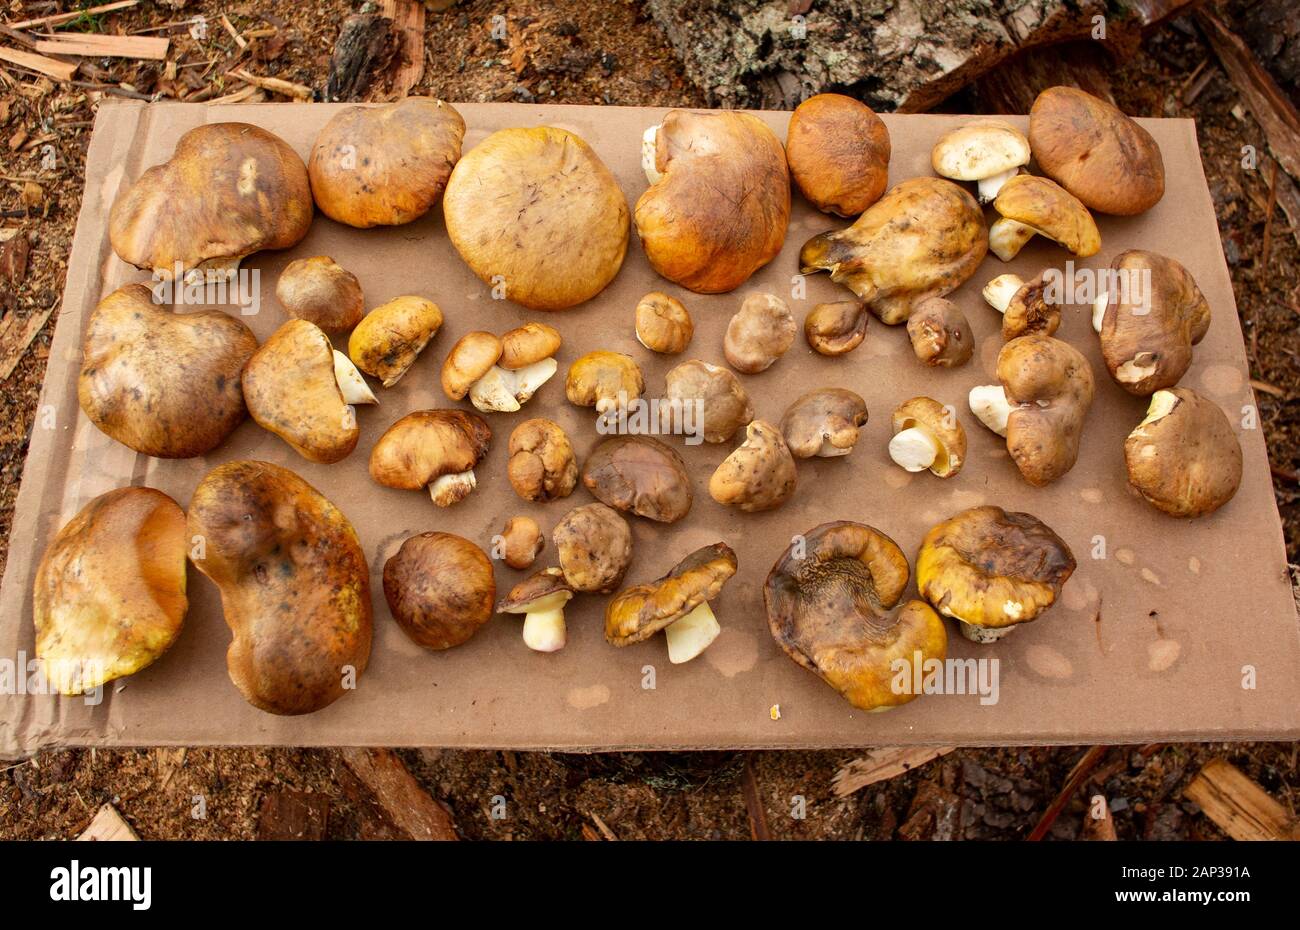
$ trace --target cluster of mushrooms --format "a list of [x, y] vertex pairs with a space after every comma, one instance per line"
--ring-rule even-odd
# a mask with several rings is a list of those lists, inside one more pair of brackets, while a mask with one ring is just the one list
[[[904, 327], [919, 363], [950, 369], [974, 354], [972, 327], [947, 296], [973, 276], [989, 251], [1007, 262], [1037, 235], [1084, 259], [1102, 248], [1093, 212], [1134, 215], [1163, 196], [1163, 163], [1154, 139], [1112, 106], [1075, 89], [1045, 90], [1032, 108], [1028, 137], [1001, 120], [977, 119], [946, 133], [932, 149], [934, 175], [887, 185], [891, 143], [885, 125], [864, 103], [832, 93], [809, 98], [791, 116], [786, 144], [748, 113], [672, 111], [643, 134], [642, 163], [649, 185], [630, 212], [613, 174], [574, 132], [548, 126], [497, 130], [461, 158], [465, 122], [451, 105], [424, 97], [339, 111], [319, 133], [307, 162], [271, 132], [241, 123], [204, 124], [182, 136], [171, 160], [148, 170], [112, 207], [109, 239], [119, 258], [160, 278], [231, 272], [247, 254], [300, 243], [315, 210], [356, 229], [411, 223], [441, 199], [451, 244], [477, 276], [527, 311], [555, 312], [595, 298], [620, 270], [634, 223], [649, 264], [666, 280], [696, 294], [730, 293], [778, 255], [787, 236], [792, 182], [816, 208], [854, 221], [802, 245], [800, 271], [827, 271], [846, 296], [812, 308], [801, 329], [810, 348], [826, 357], [850, 354], [864, 341], [869, 318]], [[38, 568], [34, 604], [38, 654], [61, 693], [77, 694], [150, 665], [176, 641], [186, 612], [186, 559], [218, 586], [231, 636], [229, 677], [253, 706], [279, 715], [315, 712], [355, 687], [368, 662], [373, 626], [369, 571], [358, 535], [338, 508], [288, 468], [236, 460], [214, 468], [197, 485], [187, 511], [154, 488], [126, 487], [96, 498], [57, 534]], [[361, 430], [354, 409], [404, 378], [444, 325], [443, 309], [423, 296], [404, 295], [367, 311], [360, 281], [328, 255], [293, 260], [275, 283], [285, 322], [261, 345], [243, 322], [220, 311], [173, 313], [137, 283], [104, 297], [87, 323], [78, 399], [91, 423], [118, 442], [149, 457], [186, 458], [208, 455], [248, 416], [311, 463], [337, 463], [355, 450]], [[737, 569], [736, 553], [722, 540], [685, 554], [659, 578], [623, 587], [634, 553], [628, 517], [672, 525], [692, 509], [694, 490], [681, 454], [653, 435], [611, 435], [579, 465], [570, 438], [553, 418], [522, 419], [508, 435], [508, 481], [522, 502], [563, 501], [581, 484], [596, 500], [568, 510], [550, 531], [555, 558], [497, 598], [494, 557], [518, 572], [533, 569], [548, 541], [532, 516], [510, 516], [488, 552], [458, 534], [430, 531], [408, 538], [382, 568], [383, 595], [397, 624], [418, 645], [441, 651], [465, 643], [496, 612], [521, 616], [523, 643], [543, 654], [566, 646], [565, 606], [576, 596], [606, 595], [604, 638], [621, 648], [663, 633], [671, 663], [698, 657], [722, 631], [711, 605]], [[927, 532], [916, 559], [918, 599], [904, 599], [912, 570], [900, 546], [876, 528], [851, 521], [825, 523], [796, 538], [775, 563], [762, 590], [771, 632], [781, 649], [863, 710], [884, 710], [915, 698], [891, 688], [894, 661], [945, 657], [947, 616], [974, 642], [992, 642], [1051, 608], [1076, 565], [1068, 545], [1037, 517], [983, 505], [952, 516]], [[1149, 275], [1148, 293], [1105, 292], [1092, 315], [1109, 375], [1127, 393], [1151, 399], [1147, 415], [1123, 444], [1130, 483], [1147, 502], [1176, 517], [1203, 516], [1229, 501], [1241, 478], [1241, 448], [1223, 411], [1179, 382], [1210, 323], [1210, 309], [1186, 268], [1157, 253], [1129, 250], [1112, 259], [1113, 272]], [[703, 442], [739, 443], [708, 479], [709, 496], [746, 514], [780, 507], [796, 493], [798, 459], [850, 455], [869, 414], [862, 396], [836, 385], [795, 397], [777, 423], [758, 418], [740, 377], [774, 366], [795, 343], [801, 328], [780, 296], [749, 293], [727, 325], [722, 364], [687, 358], [664, 377], [667, 418], [698, 409]], [[535, 319], [504, 333], [468, 331], [444, 354], [439, 385], [452, 406], [404, 413], [373, 444], [368, 473], [378, 485], [427, 493], [443, 509], [473, 494], [496, 414], [519, 412], [559, 370], [560, 331]], [[1003, 318], [996, 384], [974, 387], [966, 403], [980, 423], [1006, 438], [1008, 454], [1028, 484], [1046, 486], [1072, 469], [1096, 386], [1086, 356], [1056, 335], [1062, 312], [1049, 298], [1045, 273], [1028, 282], [1004, 273], [986, 282], [982, 295]], [[918, 395], [893, 410], [888, 454], [899, 467], [951, 480], [962, 471], [968, 441], [954, 405]], [[576, 357], [563, 377], [566, 400], [606, 418], [625, 410], [647, 392], [635, 358], [602, 349]], [[679, 298], [656, 290], [636, 304], [632, 328], [646, 350], [676, 356], [691, 345], [695, 323]], [[181, 226], [165, 205], [182, 195], [196, 204]]]

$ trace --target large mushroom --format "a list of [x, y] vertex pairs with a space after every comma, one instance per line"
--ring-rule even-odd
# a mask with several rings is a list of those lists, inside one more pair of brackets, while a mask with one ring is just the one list
[[593, 503], [570, 510], [553, 529], [552, 538], [565, 579], [575, 591], [609, 593], [618, 587], [631, 561], [633, 542], [629, 525], [614, 509], [602, 503]]
[[426, 532], [408, 538], [394, 555], [386, 561], [383, 570], [384, 594], [392, 615], [404, 632], [419, 645], [432, 650], [446, 650], [465, 643], [491, 618], [496, 592], [494, 573], [490, 559], [478, 546], [460, 536], [442, 532]]
[[798, 458], [845, 456], [851, 452], [858, 438], [860, 429], [868, 421], [868, 411], [864, 399], [854, 392], [840, 388], [821, 388], [806, 393], [792, 402], [785, 412], [780, 423], [781, 433], [792, 455]]
[[977, 182], [979, 203], [988, 203], [994, 199], [1005, 182], [1016, 176], [1030, 160], [1030, 144], [1023, 134], [1005, 121], [994, 119], [978, 119], [962, 125], [943, 134], [932, 149], [930, 161], [936, 174], [952, 180]]
[[674, 431], [700, 436], [705, 442], [718, 443], [729, 441], [739, 429], [749, 423], [754, 417], [754, 409], [744, 388], [737, 377], [729, 369], [693, 359], [672, 368], [665, 376], [665, 398], [669, 403], [669, 420]]
[[290, 317], [307, 320], [329, 333], [339, 333], [351, 330], [364, 316], [364, 298], [358, 279], [328, 256], [315, 256], [292, 261], [284, 269], [277, 280], [275, 292], [280, 305]]
[[822, 93], [805, 99], [792, 113], [787, 132], [786, 153], [791, 175], [805, 198], [819, 210], [845, 217], [856, 217], [878, 200], [886, 189], [891, 149], [889, 133], [883, 121], [864, 103], [842, 94]]
[[382, 485], [399, 489], [418, 490], [427, 486], [433, 503], [440, 507], [447, 507], [464, 499], [478, 486], [474, 469], [486, 453], [491, 439], [491, 429], [481, 416], [458, 409], [439, 409], [414, 412], [403, 417], [390, 426], [375, 444], [370, 457], [369, 472], [373, 480]]
[[402, 378], [443, 324], [443, 314], [438, 305], [422, 297], [405, 294], [372, 309], [356, 326], [348, 340], [348, 354], [352, 362], [362, 371], [381, 380], [384, 387], [392, 387]]
[[1152, 506], [1172, 516], [1190, 518], [1212, 513], [1233, 498], [1240, 484], [1243, 464], [1241, 447], [1228, 418], [1217, 405], [1190, 389], [1175, 388], [1154, 393], [1146, 416], [1125, 440], [1124, 450], [1129, 482]]
[[1000, 217], [988, 228], [988, 248], [1003, 262], [1010, 262], [1033, 236], [1040, 235], [1055, 242], [1079, 258], [1091, 257], [1101, 249], [1101, 237], [1095, 222], [1085, 206], [1065, 189], [1047, 179], [1031, 175], [1017, 175], [1003, 184], [993, 204]]
[[718, 504], [733, 506], [744, 512], [757, 512], [778, 508], [794, 494], [797, 476], [794, 458], [781, 433], [774, 425], [762, 420], [754, 420], [747, 425], [745, 441], [728, 455], [711, 476], [709, 483], [709, 493]]
[[579, 473], [576, 459], [570, 440], [560, 426], [553, 421], [543, 418], [533, 418], [520, 423], [511, 434], [508, 445], [508, 478], [517, 495], [527, 501], [544, 502], [569, 496], [576, 484]]
[[641, 435], [622, 435], [610, 438], [598, 445], [588, 458], [582, 470], [582, 482], [598, 500], [620, 511], [629, 512], [663, 523], [672, 523], [686, 516], [693, 502], [693, 488], [683, 460], [675, 450], [653, 437]]

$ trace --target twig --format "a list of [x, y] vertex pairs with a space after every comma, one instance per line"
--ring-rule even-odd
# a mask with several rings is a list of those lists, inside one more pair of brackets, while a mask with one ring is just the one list
[[1277, 201], [1277, 177], [1278, 163], [1274, 160], [1271, 165], [1268, 201], [1267, 199], [1265, 224], [1261, 252], [1260, 266], [1262, 270], [1267, 271], [1271, 245], [1273, 224]]
[[1083, 756], [1071, 771], [1064, 786], [1042, 816], [1027, 838], [1028, 841], [1039, 841], [1043, 839], [1066, 805], [1077, 791], [1089, 774], [1097, 765], [1109, 750], [1110, 746], [1092, 746]]
[[746, 754], [742, 777], [742, 790], [750, 823], [752, 840], [767, 841], [771, 838], [755, 774], [752, 765], [752, 754]]
[[13, 29], [25, 29], [40, 26], [57, 26], [76, 20], [84, 16], [92, 16], [104, 13], [130, 8], [138, 5], [139, 0], [116, 0], [118, 1], [99, 6], [22, 21], [9, 24]]
[[255, 75], [243, 69], [235, 69], [228, 73], [233, 77], [271, 92], [301, 100], [310, 100], [313, 95], [312, 89], [304, 85], [298, 84], [277, 78]]

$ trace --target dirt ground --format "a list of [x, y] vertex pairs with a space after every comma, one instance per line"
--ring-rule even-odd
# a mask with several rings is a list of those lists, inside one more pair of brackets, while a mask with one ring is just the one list
[[[447, 806], [465, 838], [534, 839], [614, 835], [620, 838], [746, 838], [752, 829], [742, 787], [754, 783], [772, 836], [780, 838], [1022, 838], [1038, 822], [1085, 750], [1063, 747], [961, 750], [890, 781], [837, 799], [830, 779], [853, 751], [580, 755], [406, 750], [401, 757], [426, 789]], [[59, 750], [0, 767], [0, 838], [74, 837], [104, 803], [112, 803], [143, 838], [249, 838], [258, 836], [262, 810], [287, 797], [318, 809], [328, 838], [402, 836], [335, 752], [321, 750], [147, 749], [131, 751]], [[1113, 64], [1112, 85], [1122, 106], [1135, 115], [1195, 117], [1244, 327], [1291, 560], [1300, 563], [1300, 255], [1283, 214], [1273, 219], [1267, 267], [1261, 258], [1269, 186], [1263, 172], [1241, 169], [1241, 146], [1264, 138], [1189, 18], [1154, 31], [1138, 54]], [[449, 99], [633, 105], [699, 105], [700, 94], [686, 79], [659, 31], [635, 2], [548, 3], [434, 3], [427, 24], [425, 77], [416, 91]], [[0, 267], [0, 312], [21, 326], [56, 306], [62, 291], [97, 91], [0, 71], [1, 237], [26, 236], [31, 246], [25, 277], [15, 285]], [[202, 13], [212, 26], [200, 41], [172, 27], [178, 77], [169, 81], [159, 65], [103, 59], [95, 64], [120, 93], [144, 95], [210, 83], [238, 49], [218, 20], [223, 11], [240, 32], [275, 27], [276, 35], [254, 39], [245, 55], [258, 72], [321, 88], [340, 21], [354, 8], [345, 2], [169, 0], [76, 25], [90, 31], [154, 29]], [[1206, 761], [1225, 755], [1295, 815], [1300, 789], [1294, 744], [1262, 744], [1112, 747], [1047, 834], [1050, 839], [1078, 836], [1087, 797], [1098, 792], [1110, 799], [1119, 838], [1223, 838], [1181, 791]], [[21, 354], [0, 395], [0, 560], [7, 555], [9, 528], [56, 313]], [[7, 21], [45, 14], [53, 4], [15, 0], [4, 5]], [[1233, 3], [1222, 12], [1231, 24], [1242, 25], [1248, 3]], [[506, 41], [491, 38], [492, 17], [506, 17]], [[944, 108], [977, 107], [978, 96], [967, 92]], [[57, 153], [52, 171], [39, 166], [46, 144]]]

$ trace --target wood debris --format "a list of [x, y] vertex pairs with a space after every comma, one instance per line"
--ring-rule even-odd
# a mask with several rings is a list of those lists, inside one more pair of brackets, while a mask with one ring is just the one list
[[392, 93], [395, 98], [405, 97], [424, 75], [424, 44], [425, 10], [421, 0], [380, 0], [379, 6], [381, 14], [390, 19], [398, 32], [401, 55], [401, 62], [392, 80]]
[[236, 68], [229, 72], [230, 76], [256, 87], [301, 101], [308, 101], [312, 99], [314, 93], [310, 87], [278, 78], [256, 75], [245, 70]]
[[80, 63], [62, 61], [36, 53], [8, 47], [0, 46], [0, 59], [38, 73], [44, 74], [61, 81], [70, 81], [77, 71]]
[[114, 57], [161, 61], [166, 59], [171, 40], [167, 38], [85, 33], [54, 33], [35, 36], [33, 43], [36, 51], [49, 54], [78, 55], [93, 57]]
[[63, 13], [55, 14], [8, 24], [13, 29], [28, 29], [36, 27], [47, 27], [61, 25], [78, 19], [84, 16], [88, 17], [100, 14], [122, 10], [137, 6], [140, 0], [118, 0], [110, 3]]
[[269, 793], [263, 797], [260, 807], [257, 828], [257, 840], [322, 840], [326, 834], [330, 804], [327, 796], [317, 793], [283, 789]]
[[1219, 758], [1208, 763], [1183, 792], [1184, 797], [1196, 803], [1207, 817], [1231, 837], [1238, 840], [1300, 840], [1300, 821], [1247, 776], [1225, 759]]
[[[15, 326], [10, 325], [0, 332], [0, 382], [7, 380], [21, 360], [27, 349], [48, 322], [57, 304], [56, 303], [42, 313], [32, 316], [15, 336]], [[13, 317], [7, 317], [6, 322], [12, 322]]]
[[101, 807], [85, 830], [76, 838], [80, 841], [138, 841], [139, 837], [111, 804], [106, 804]]
[[344, 748], [339, 751], [344, 761], [357, 778], [369, 788], [381, 808], [394, 825], [416, 840], [458, 840], [451, 815], [424, 790], [393, 751], [386, 749]]
[[896, 777], [926, 764], [934, 759], [953, 751], [955, 747], [919, 747], [886, 747], [869, 750], [865, 756], [851, 761], [839, 769], [833, 778], [833, 792], [838, 797], [845, 797], [871, 784]]
[[1074, 767], [1068, 776], [1064, 786], [1042, 816], [1027, 838], [1030, 842], [1042, 840], [1067, 804], [1097, 765], [1109, 751], [1109, 746], [1093, 746], [1087, 750]]

